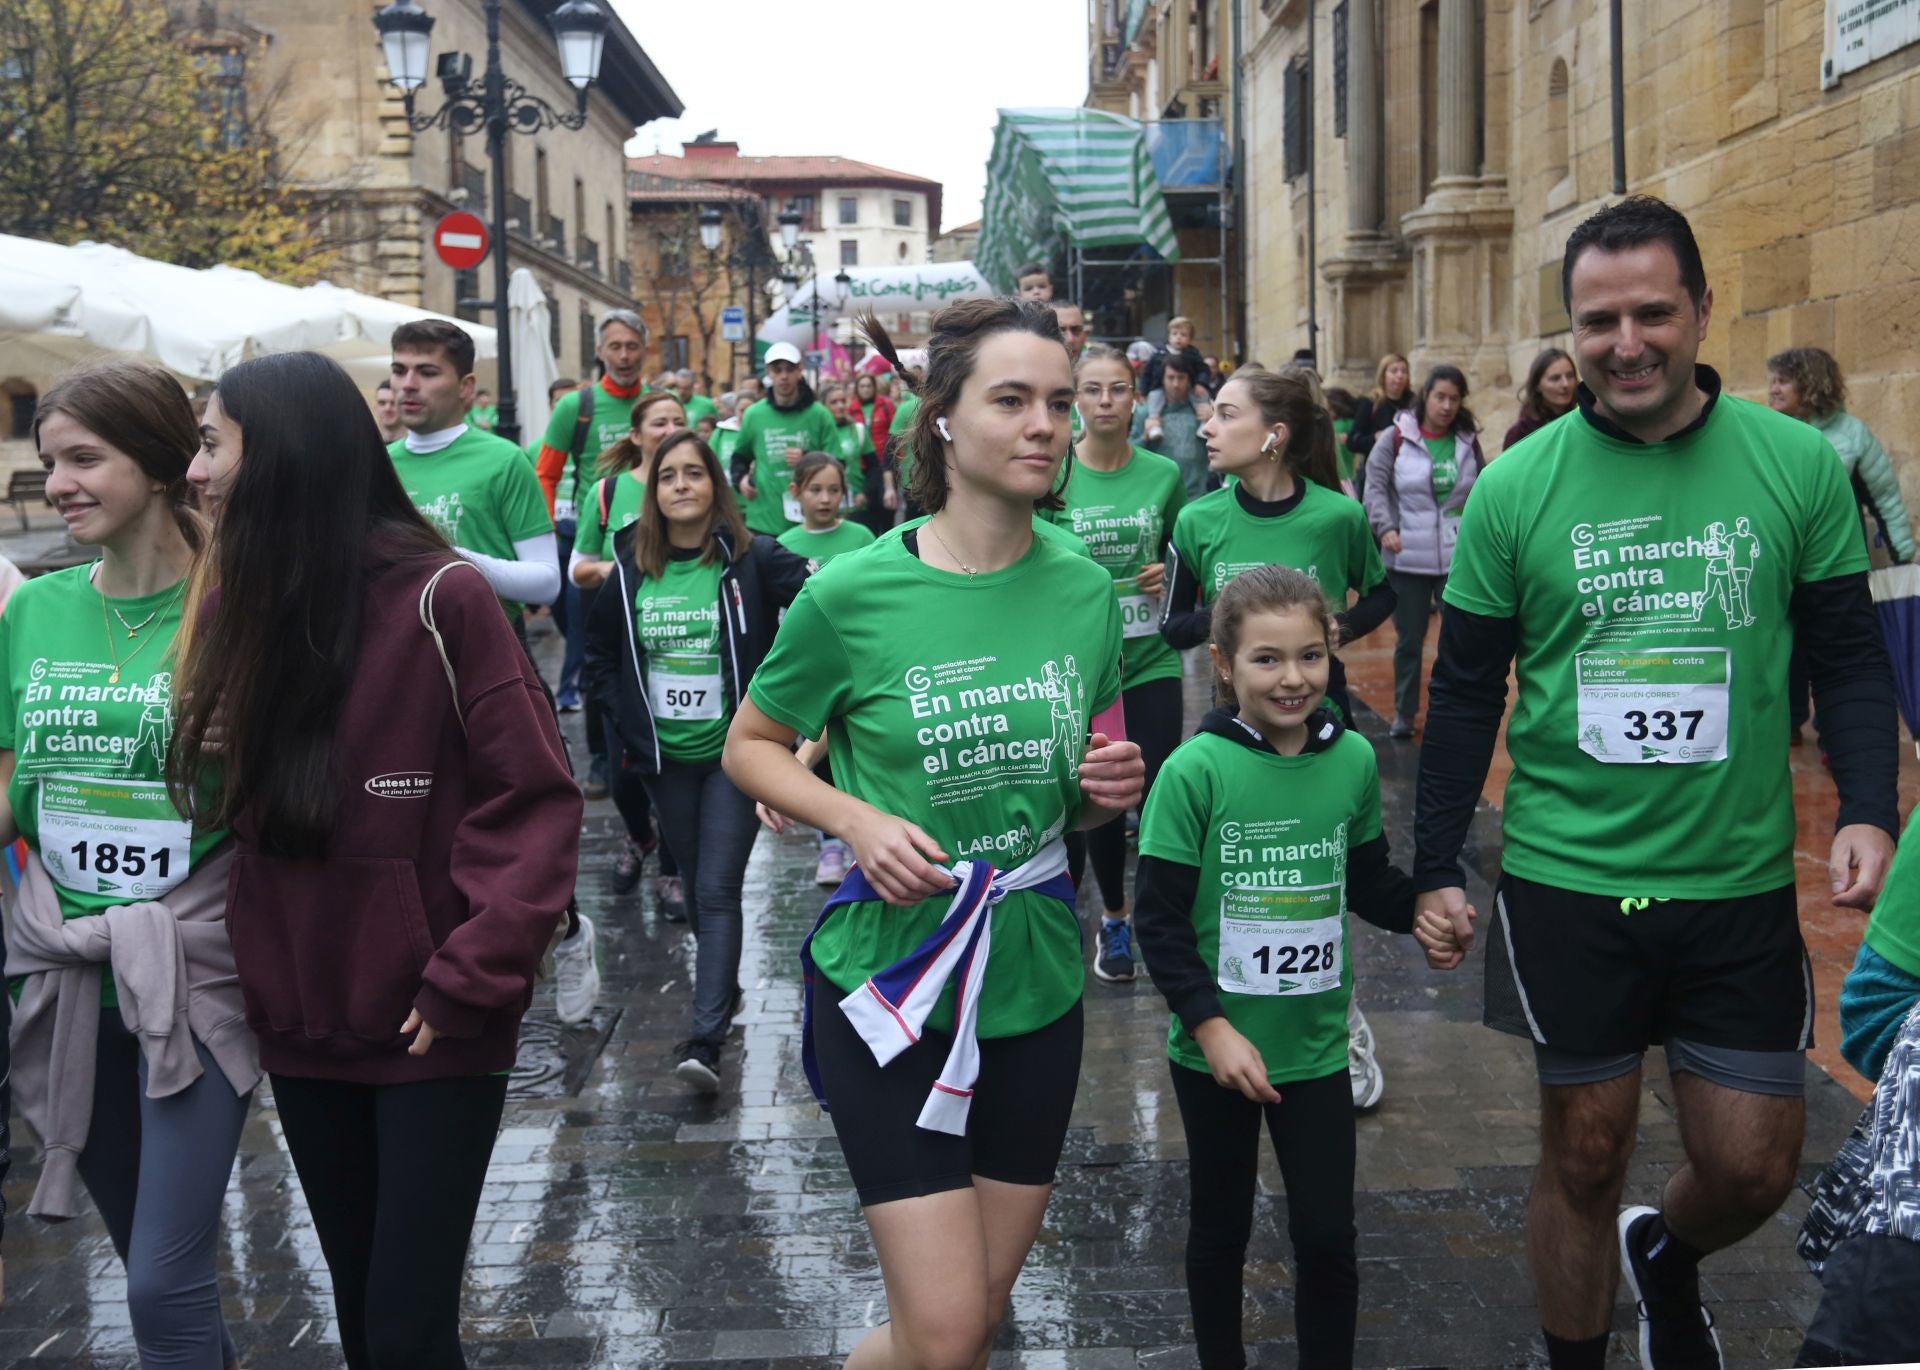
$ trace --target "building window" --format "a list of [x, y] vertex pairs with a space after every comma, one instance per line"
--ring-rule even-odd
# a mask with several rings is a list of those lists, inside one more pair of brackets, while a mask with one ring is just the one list
[[1349, 0], [1341, 0], [1333, 9], [1331, 19], [1333, 55], [1333, 130], [1336, 138], [1347, 137], [1347, 99], [1349, 48], [1348, 29]]
[[535, 148], [535, 208], [538, 223], [529, 226], [529, 236], [538, 236], [539, 228], [548, 218], [550, 213], [548, 164], [546, 151]]
[[[561, 355], [561, 319], [557, 296], [549, 289], [543, 287], [549, 314], [550, 327], [549, 332], [549, 344], [558, 363]], [[587, 355], [591, 356], [591, 349]]]
[[583, 303], [579, 315], [580, 369], [583, 374], [589, 369], [595, 354], [597, 342], [594, 315]]
[[839, 245], [840, 266], [845, 267], [858, 265], [858, 241], [842, 239]]
[[1282, 95], [1283, 144], [1283, 173], [1286, 180], [1293, 180], [1307, 172], [1310, 140], [1308, 121], [1311, 116], [1310, 69], [1304, 56], [1297, 56], [1284, 69]]
[[1570, 145], [1568, 112], [1570, 83], [1568, 67], [1564, 60], [1556, 59], [1552, 67], [1548, 86], [1546, 118], [1546, 141], [1549, 181], [1556, 184], [1567, 176], [1570, 165]]
[[905, 242], [901, 242], [897, 244], [898, 256], [903, 262], [908, 259], [910, 252], [909, 245]]
[[913, 227], [913, 208], [911, 200], [897, 197], [893, 202], [893, 219], [896, 227]]
[[850, 226], [858, 223], [858, 197], [844, 196], [838, 198], [838, 223], [843, 226]]
[[690, 367], [690, 343], [687, 335], [671, 335], [663, 338], [661, 346], [661, 365], [663, 370], [677, 370]]
[[812, 231], [818, 230], [820, 226], [817, 203], [814, 195], [794, 195], [791, 200], [792, 207], [798, 211], [801, 216], [803, 230]]
[[463, 302], [478, 297], [480, 289], [480, 277], [478, 268], [455, 271], [454, 281], [455, 301], [454, 316], [464, 321], [479, 322], [479, 308]]

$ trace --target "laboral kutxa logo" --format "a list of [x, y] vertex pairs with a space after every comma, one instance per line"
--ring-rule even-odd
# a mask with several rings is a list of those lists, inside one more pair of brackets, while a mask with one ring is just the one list
[[433, 784], [433, 775], [429, 772], [397, 772], [375, 776], [365, 782], [365, 791], [377, 797], [392, 799], [414, 799], [428, 797]]

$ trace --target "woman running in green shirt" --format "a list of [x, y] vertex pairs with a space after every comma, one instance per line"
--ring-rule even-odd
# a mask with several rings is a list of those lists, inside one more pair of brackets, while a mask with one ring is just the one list
[[[866, 336], [920, 394], [910, 494], [932, 517], [908, 532], [838, 558], [795, 601], [730, 730], [725, 764], [743, 787], [772, 810], [844, 837], [858, 860], [802, 950], [810, 989], [803, 1051], [816, 1092], [828, 1101], [886, 1280], [890, 1318], [853, 1351], [854, 1365], [981, 1363], [1046, 1208], [1079, 1074], [1083, 970], [1061, 835], [1112, 820], [1139, 798], [1143, 770], [1136, 745], [1089, 732], [1090, 721], [1118, 698], [1122, 636], [1111, 576], [1084, 555], [1034, 531], [1035, 504], [1053, 505], [1069, 434], [1073, 376], [1054, 311], [1039, 302], [986, 299], [957, 303], [936, 314], [926, 370], [906, 372], [887, 333], [869, 316]], [[837, 790], [814, 776], [790, 749], [797, 738], [827, 736]]]

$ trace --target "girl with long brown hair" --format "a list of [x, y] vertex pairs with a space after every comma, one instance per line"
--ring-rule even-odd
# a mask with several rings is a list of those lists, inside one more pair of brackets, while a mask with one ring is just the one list
[[1504, 435], [1501, 451], [1505, 451], [1542, 426], [1570, 412], [1576, 407], [1577, 375], [1572, 357], [1561, 348], [1547, 348], [1537, 354], [1530, 366], [1526, 380], [1519, 393], [1521, 411]]
[[705, 1093], [720, 1087], [722, 1046], [743, 998], [737, 979], [743, 933], [742, 887], [758, 826], [753, 801], [738, 790], [720, 767], [728, 726], [775, 634], [778, 611], [794, 601], [810, 565], [768, 536], [749, 534], [716, 455], [696, 434], [680, 429], [657, 444], [647, 465], [639, 516], [614, 538], [615, 567], [589, 617], [585, 681], [612, 721], [627, 767], [642, 777], [667, 843], [679, 865], [698, 949], [690, 1037], [676, 1048], [676, 1076]]
[[176, 667], [179, 714], [166, 759], [172, 792], [210, 823], [231, 826], [237, 843], [227, 920], [240, 982], [289, 1148], [332, 1279], [342, 1347], [350, 1370], [461, 1368], [459, 1297], [466, 1250], [536, 972], [573, 889], [583, 804], [543, 689], [484, 575], [447, 545], [410, 500], [348, 375], [313, 352], [255, 358], [221, 375], [188, 476], [218, 511], [193, 622]]
[[[727, 770], [768, 809], [844, 838], [857, 860], [802, 949], [808, 987], [803, 1049], [810, 1081], [831, 1112], [885, 1275], [890, 1320], [856, 1346], [849, 1367], [982, 1363], [1044, 1213], [1072, 1108], [1081, 1052], [1083, 963], [1062, 834], [1105, 824], [1140, 798], [1139, 748], [1090, 730], [1120, 694], [1121, 624], [1111, 576], [1083, 554], [1035, 532], [1035, 507], [1056, 507], [1073, 401], [1072, 371], [1054, 310], [1039, 301], [986, 299], [953, 304], [935, 315], [925, 370], [907, 367], [877, 319], [862, 320], [868, 339], [918, 393], [909, 494], [931, 517], [836, 560], [795, 601], [734, 720], [727, 742]], [[790, 749], [797, 739], [826, 737], [837, 790], [816, 777]], [[956, 1009], [943, 1009], [943, 986], [957, 982]]]
[[[192, 410], [179, 384], [160, 368], [117, 361], [66, 375], [41, 400], [32, 425], [50, 499], [77, 545], [100, 550], [99, 560], [32, 579], [16, 589], [0, 622], [0, 776], [6, 777], [0, 840], [26, 839], [29, 855], [7, 927], [7, 972], [22, 978], [12, 1033], [14, 1100], [46, 1145], [45, 1165], [28, 1213], [54, 1220], [78, 1215], [75, 1176], [87, 1187], [126, 1269], [128, 1310], [142, 1365], [237, 1366], [239, 1357], [223, 1321], [216, 1278], [221, 1206], [260, 1064], [240, 1009], [225, 921], [231, 846], [226, 818], [170, 803], [163, 767], [181, 686], [171, 653], [192, 608], [187, 576], [205, 533], [185, 480], [197, 441]], [[371, 435], [375, 421], [356, 391], [351, 402]]]

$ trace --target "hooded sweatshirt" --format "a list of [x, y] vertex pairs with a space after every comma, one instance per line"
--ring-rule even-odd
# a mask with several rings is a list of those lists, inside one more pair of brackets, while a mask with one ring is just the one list
[[744, 478], [751, 476], [755, 489], [752, 499], [743, 501], [744, 518], [750, 531], [775, 538], [802, 520], [797, 497], [788, 490], [793, 470], [787, 459], [788, 448], [835, 453], [839, 444], [837, 424], [830, 410], [818, 402], [810, 386], [802, 379], [791, 406], [779, 405], [776, 392], [750, 406], [741, 418], [739, 439], [730, 461], [730, 479], [738, 491]]
[[[264, 851], [256, 814], [239, 816], [226, 920], [250, 1023], [259, 1038], [261, 1064], [273, 1073], [381, 1084], [504, 1071], [514, 1065], [518, 1024], [530, 1001], [535, 971], [568, 901], [575, 878], [583, 803], [538, 679], [481, 574], [459, 561], [426, 592], [440, 562], [414, 560], [368, 572], [358, 659], [332, 742], [339, 802], [327, 854], [322, 859], [290, 859]], [[440, 1036], [424, 1055], [410, 1056], [400, 1027], [414, 1008]]]

